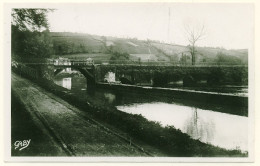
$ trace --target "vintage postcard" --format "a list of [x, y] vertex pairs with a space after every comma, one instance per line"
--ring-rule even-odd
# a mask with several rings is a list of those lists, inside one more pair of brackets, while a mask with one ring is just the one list
[[4, 44], [10, 75], [6, 77], [9, 81], [9, 96], [6, 100], [10, 105], [6, 112], [6, 149], [5, 153], [6, 161], [27, 162], [33, 161], [106, 162], [254, 162], [254, 154], [254, 49], [254, 3], [185, 3], [167, 2], [117, 3], [79, 3], [5, 4], [5, 30]]

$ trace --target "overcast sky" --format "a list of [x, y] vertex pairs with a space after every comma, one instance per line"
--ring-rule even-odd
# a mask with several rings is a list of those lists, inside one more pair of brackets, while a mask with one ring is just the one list
[[109, 36], [138, 38], [139, 39], [152, 39], [177, 44], [184, 45], [188, 44], [185, 34], [184, 25], [188, 25], [191, 27], [198, 27], [204, 24], [205, 26], [206, 34], [203, 39], [196, 43], [200, 46], [223, 47], [229, 49], [237, 49], [248, 48], [252, 45], [254, 25], [253, 22], [253, 6], [249, 4], [196, 4], [164, 3], [139, 3], [117, 4], [113, 3], [111, 4], [94, 4], [62, 5], [52, 7], [58, 9], [48, 15], [51, 31], [58, 32], [76, 32], [100, 35]]

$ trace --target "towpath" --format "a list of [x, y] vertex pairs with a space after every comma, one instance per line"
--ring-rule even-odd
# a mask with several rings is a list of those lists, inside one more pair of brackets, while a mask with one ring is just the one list
[[[60, 156], [148, 156], [153, 154], [146, 152], [139, 146], [133, 146], [136, 144], [126, 141], [109, 129], [105, 128], [99, 123], [89, 117], [88, 117], [75, 107], [71, 105], [54, 95], [46, 91], [30, 81], [20, 77], [13, 73], [12, 74], [12, 97], [18, 99], [20, 104], [24, 107], [24, 111], [15, 101], [12, 101], [12, 155], [39, 155], [45, 156], [49, 155]], [[19, 136], [23, 136], [24, 138], [31, 139], [30, 145], [21, 151], [14, 149], [14, 142]], [[18, 131], [21, 133], [13, 132], [19, 130], [15, 127], [21, 128], [28, 131]], [[22, 117], [26, 114], [28, 114], [27, 120]], [[160, 154], [156, 149], [153, 153]], [[41, 130], [40, 134], [37, 130]], [[33, 138], [26, 138], [31, 136]]]

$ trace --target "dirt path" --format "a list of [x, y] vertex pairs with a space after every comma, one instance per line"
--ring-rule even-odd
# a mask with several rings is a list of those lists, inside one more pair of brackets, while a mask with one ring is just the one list
[[[44, 135], [46, 136], [45, 141], [46, 146], [50, 146], [50, 150], [55, 149], [57, 155], [80, 156], [149, 156], [138, 148], [132, 145], [109, 131], [105, 130], [99, 125], [88, 119], [83, 117], [79, 114], [80, 110], [70, 105], [64, 101], [49, 93], [47, 93], [41, 88], [27, 80], [20, 77], [12, 73], [12, 91], [14, 96], [19, 99], [29, 113], [34, 124], [43, 131]], [[31, 140], [31, 144], [35, 143], [40, 144], [42, 140], [39, 138], [36, 140]], [[19, 112], [19, 109], [15, 110]]]

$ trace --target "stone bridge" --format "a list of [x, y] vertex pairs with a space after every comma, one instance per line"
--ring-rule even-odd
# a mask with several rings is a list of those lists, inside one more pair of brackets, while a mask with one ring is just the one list
[[149, 65], [127, 64], [95, 64], [83, 61], [71, 61], [67, 63], [57, 64], [48, 64], [48, 69], [55, 75], [62, 71], [62, 70], [66, 68], [70, 68], [76, 70], [80, 72], [86, 77], [88, 86], [92, 86], [99, 82], [104, 82], [105, 78], [109, 72], [114, 74], [115, 80], [125, 84], [149, 84], [153, 86], [164, 86], [170, 83], [180, 81], [183, 83], [183, 86], [193, 86], [197, 83], [203, 81], [210, 85], [219, 84], [247, 84], [248, 80], [248, 66], [240, 65], [213, 65], [209, 66], [203, 65], [198, 66], [194, 65], [187, 66], [181, 65]]
[[134, 84], [149, 83], [153, 86], [163, 86], [171, 82], [175, 82], [179, 81], [183, 82], [183, 86], [192, 86], [198, 82], [202, 81], [206, 81], [209, 85], [220, 84], [247, 84], [248, 72], [248, 66], [187, 66], [180, 66], [176, 65], [170, 66], [155, 66], [121, 65], [99, 65], [95, 67], [95, 71], [96, 81], [100, 82], [104, 81], [104, 76], [109, 72], [115, 73], [115, 77], [117, 81], [121, 81], [123, 83]]

